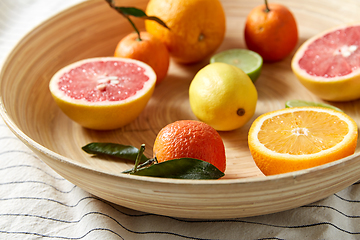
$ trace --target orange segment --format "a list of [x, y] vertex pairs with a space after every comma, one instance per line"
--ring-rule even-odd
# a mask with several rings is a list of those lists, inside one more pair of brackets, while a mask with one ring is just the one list
[[265, 175], [270, 175], [294, 171], [313, 167], [343, 158], [354, 153], [356, 148], [358, 132], [356, 123], [347, 115], [341, 112], [330, 109], [317, 107], [294, 107], [280, 110], [264, 114], [257, 118], [250, 128], [248, 141], [250, 150], [256, 164]]

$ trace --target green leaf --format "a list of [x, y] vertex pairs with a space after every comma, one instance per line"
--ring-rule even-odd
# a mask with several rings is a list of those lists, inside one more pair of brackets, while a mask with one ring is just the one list
[[138, 40], [142, 41], [141, 40], [141, 38], [140, 33], [133, 21], [131, 20], [129, 16], [131, 16], [145, 19], [155, 21], [164, 27], [170, 30], [168, 26], [160, 19], [154, 16], [147, 16], [145, 12], [142, 10], [137, 8], [131, 7], [119, 7], [115, 6], [115, 4], [113, 0], [105, 0], [109, 5], [112, 8], [122, 15], [127, 19], [134, 29], [138, 36]]
[[[82, 147], [82, 149], [86, 152], [90, 154], [105, 155], [111, 156], [123, 159], [135, 161], [140, 150], [132, 146], [123, 145], [114, 143], [105, 143], [93, 142], [95, 143], [90, 143]], [[142, 153], [140, 161], [142, 163], [147, 161], [149, 159], [144, 155]]]
[[125, 15], [128, 15], [136, 17], [147, 17], [146, 13], [142, 10], [137, 8], [131, 7], [113, 7], [119, 12], [120, 12]]
[[141, 18], [148, 20], [156, 21], [157, 22], [161, 25], [168, 29], [169, 29], [167, 25], [160, 19], [154, 16], [147, 16], [147, 14], [142, 10], [137, 8], [131, 7], [112, 7], [121, 14], [125, 16], [125, 17], [130, 16]]
[[334, 106], [328, 104], [322, 103], [313, 102], [301, 100], [288, 100], [290, 101], [286, 101], [285, 106], [286, 108], [295, 107], [311, 106], [320, 107], [329, 108], [338, 111], [343, 112], [342, 110]]
[[[109, 3], [111, 7], [128, 19], [130, 21], [128, 16], [131, 16], [140, 18], [148, 20], [155, 21], [164, 27], [168, 29], [169, 29], [165, 22], [162, 21], [162, 20], [155, 16], [147, 16], [147, 14], [142, 10], [137, 8], [131, 7], [121, 7], [113, 6], [112, 3]], [[107, 0], [106, 0], [106, 1], [110, 2]]]
[[170, 30], [170, 29], [166, 24], [165, 22], [164, 22], [160, 19], [154, 16], [145, 16], [147, 17], [142, 17], [148, 20], [150, 20], [154, 21], [158, 23], [164, 27]]
[[134, 175], [156, 177], [165, 178], [188, 179], [218, 179], [224, 176], [224, 173], [208, 162], [197, 159], [189, 158], [182, 158], [178, 159], [170, 160], [155, 164], [151, 165], [151, 166], [139, 169], [134, 173], [129, 173]]
[[113, 0], [105, 0], [111, 7], [113, 4]]

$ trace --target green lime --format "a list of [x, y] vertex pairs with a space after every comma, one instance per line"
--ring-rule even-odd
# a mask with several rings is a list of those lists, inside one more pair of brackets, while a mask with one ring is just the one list
[[226, 50], [216, 54], [210, 58], [210, 63], [219, 62], [221, 62], [233, 65], [239, 68], [245, 72], [251, 79], [254, 83], [257, 80], [260, 75], [262, 66], [263, 64], [263, 60], [261, 56], [255, 52], [245, 49], [229, 49], [231, 50]]
[[323, 103], [319, 103], [307, 101], [301, 100], [290, 100], [286, 102], [285, 105], [286, 108], [296, 107], [311, 106], [321, 107], [328, 108], [342, 112], [343, 112], [342, 110], [334, 106], [327, 104]]

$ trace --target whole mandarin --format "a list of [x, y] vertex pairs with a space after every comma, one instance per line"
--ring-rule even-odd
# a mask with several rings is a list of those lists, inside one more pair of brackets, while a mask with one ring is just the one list
[[266, 1], [265, 5], [260, 5], [254, 8], [248, 15], [246, 21], [244, 33], [245, 41], [248, 48], [249, 49], [256, 52], [262, 56], [264, 60], [272, 62], [282, 60], [292, 52], [298, 41], [298, 30], [296, 21], [293, 15], [288, 8], [282, 5], [273, 3], [268, 5]]
[[203, 122], [192, 120], [181, 120], [169, 124], [160, 130], [156, 138], [153, 149], [153, 155], [157, 157], [158, 162], [181, 158], [193, 158], [202, 160], [210, 163], [216, 167], [221, 171], [224, 172], [226, 168], [226, 161], [225, 148], [221, 137], [215, 129]]
[[157, 79], [156, 84], [160, 84], [167, 75], [168, 70], [170, 62], [170, 56], [168, 51], [164, 43], [154, 36], [147, 32], [140, 32], [141, 39], [138, 38], [138, 34], [134, 32], [124, 37], [118, 44], [115, 50], [114, 56], [117, 57], [130, 58], [138, 60], [146, 63], [151, 66], [157, 75]]

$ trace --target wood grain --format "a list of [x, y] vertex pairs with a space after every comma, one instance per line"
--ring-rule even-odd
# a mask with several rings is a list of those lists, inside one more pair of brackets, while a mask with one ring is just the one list
[[[321, 102], [318, 98], [310, 93], [297, 81], [290, 68], [291, 56], [278, 63], [264, 64], [262, 74], [256, 83], [259, 97], [256, 113], [251, 121], [240, 129], [229, 132], [219, 132], [226, 146], [227, 164], [226, 175], [223, 179], [206, 181], [163, 179], [122, 175], [121, 171], [132, 167], [131, 163], [102, 158], [95, 158], [83, 152], [80, 148], [90, 142], [115, 142], [139, 147], [144, 142], [147, 147], [145, 153], [149, 158], [152, 154], [152, 145], [159, 130], [167, 124], [180, 119], [196, 119], [191, 111], [188, 99], [188, 87], [193, 77], [198, 70], [207, 64], [209, 59], [195, 65], [181, 65], [171, 61], [168, 77], [157, 87], [154, 94], [144, 111], [134, 122], [120, 129], [112, 131], [97, 131], [85, 129], [68, 119], [55, 104], [48, 89], [48, 83], [54, 73], [62, 67], [78, 60], [91, 57], [112, 56], [117, 43], [124, 36], [132, 31], [128, 22], [113, 10], [102, 0], [91, 0], [71, 8], [53, 17], [26, 35], [13, 50], [3, 65], [0, 78], [1, 114], [5, 121], [15, 134], [45, 162], [65, 178], [87, 191], [112, 202], [137, 210], [171, 216], [191, 218], [227, 218], [252, 216], [277, 212], [296, 207], [322, 199], [356, 182], [360, 177], [360, 160], [358, 147], [355, 155], [339, 161], [303, 171], [268, 177], [263, 176], [252, 160], [247, 144], [247, 134], [252, 121], [261, 114], [269, 111], [284, 108], [285, 100], [298, 99]], [[298, 45], [316, 33], [339, 24], [357, 20], [360, 6], [357, 0], [331, 1], [277, 1], [289, 7], [296, 17], [299, 27], [300, 39]], [[217, 51], [233, 48], [245, 48], [243, 37], [243, 28], [247, 13], [259, 3], [245, 0], [222, 0], [227, 18], [227, 30], [225, 40]], [[360, 124], [360, 105], [358, 100], [344, 103], [330, 103], [344, 110]], [[121, 4], [145, 9], [147, 0], [124, 0]], [[143, 29], [143, 20], [134, 20]]]

